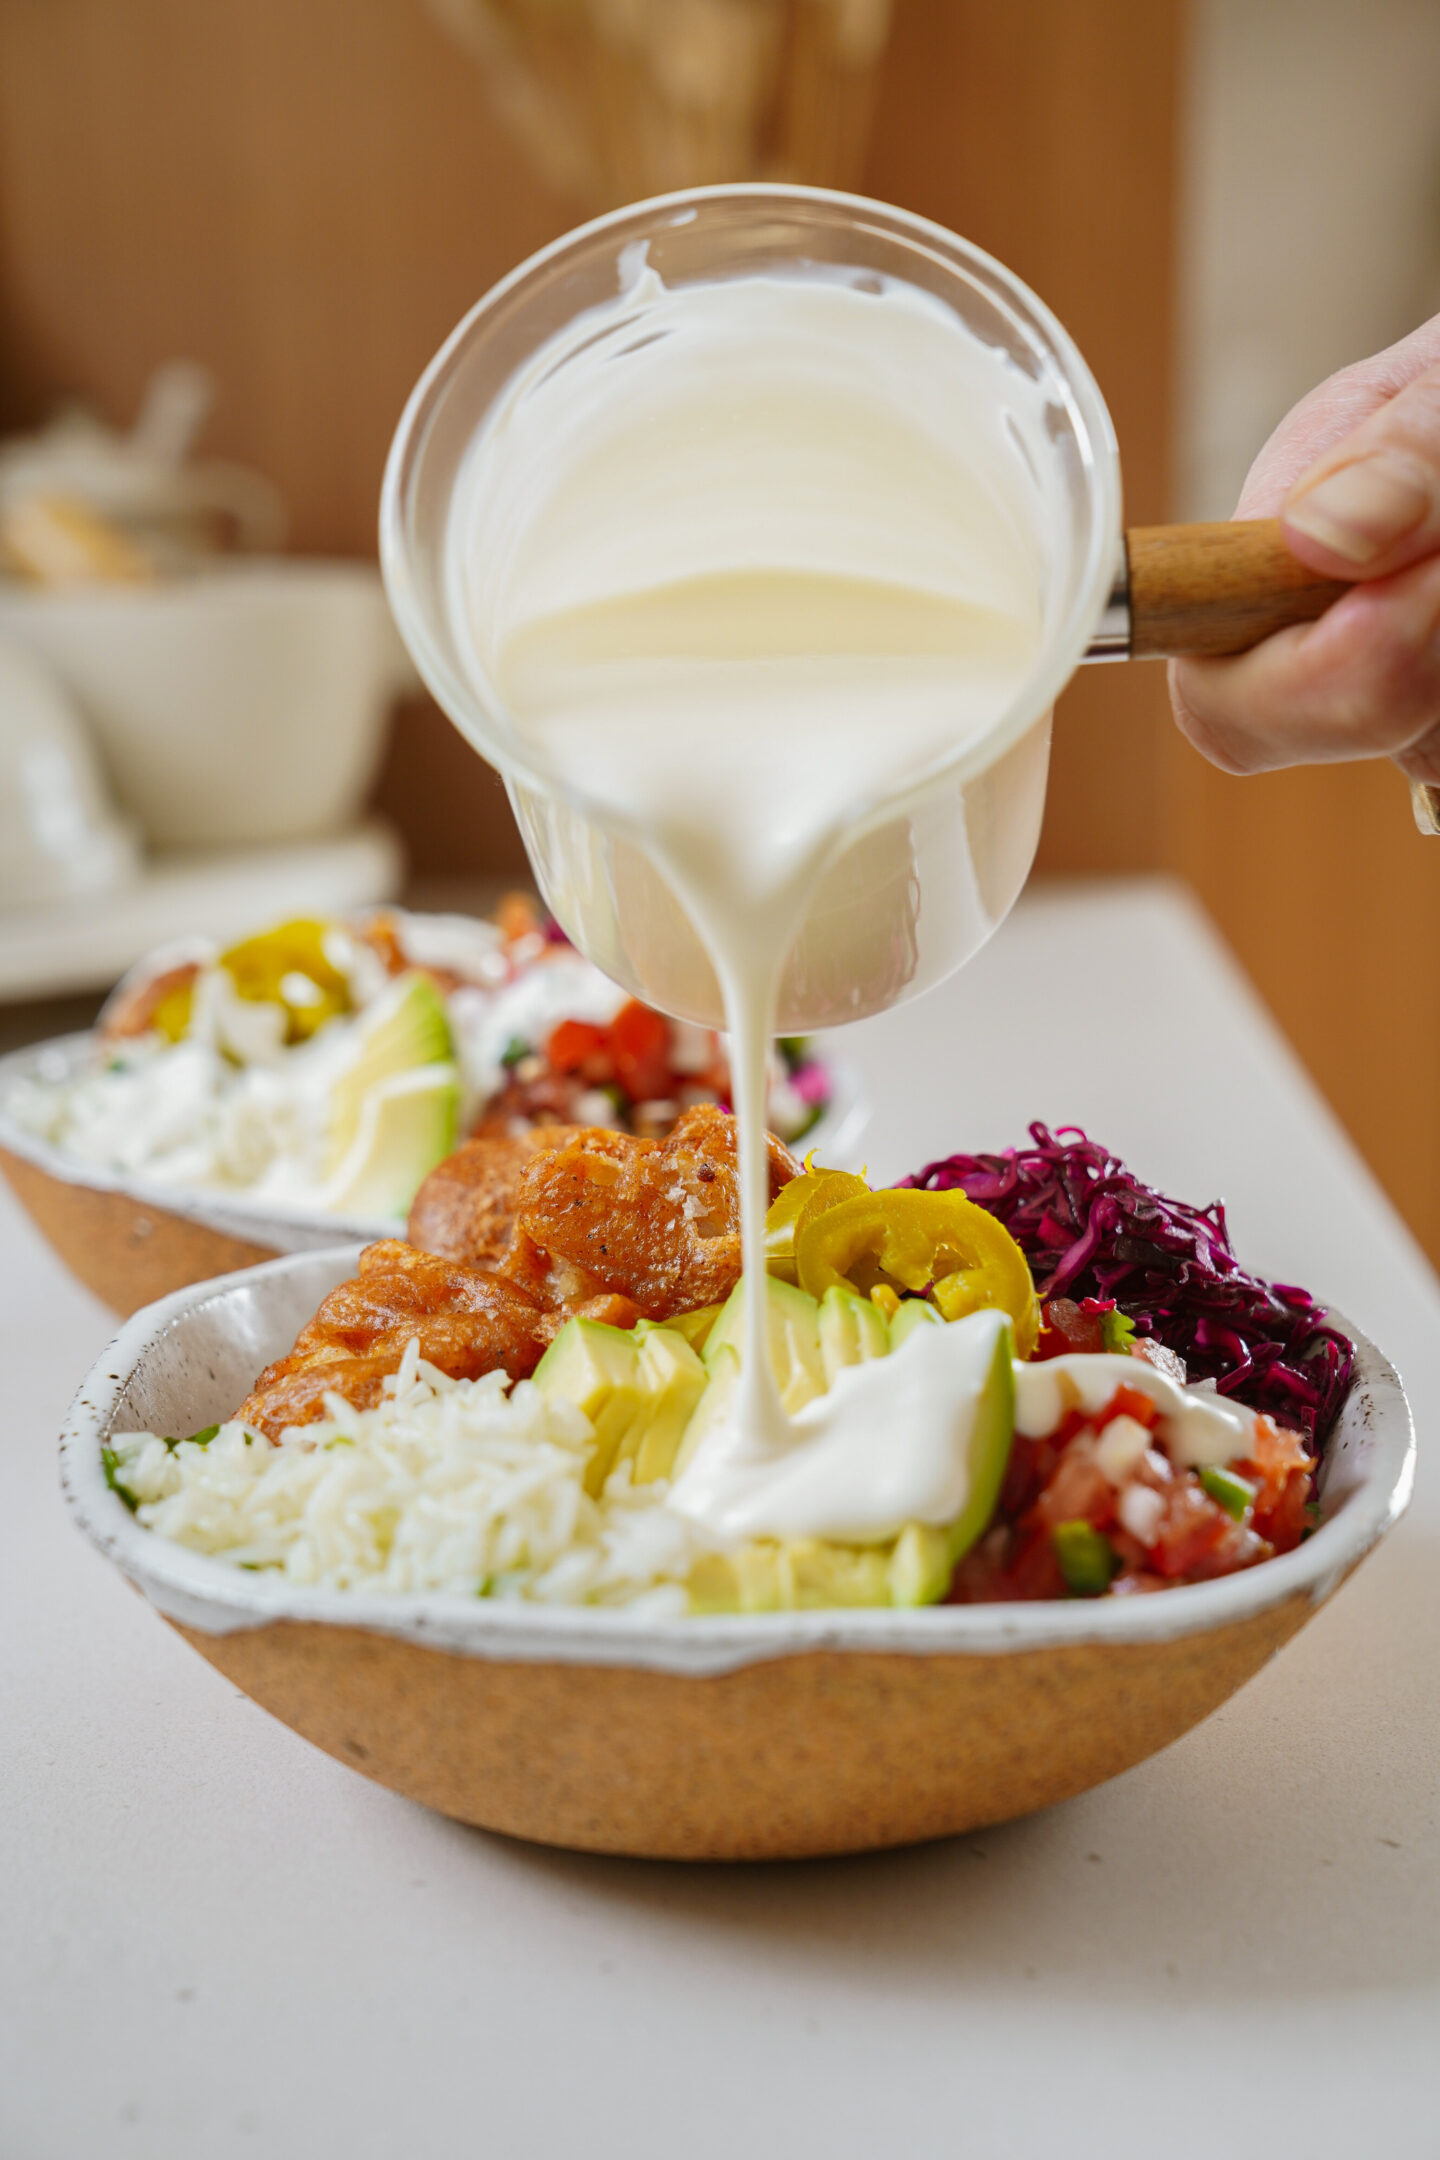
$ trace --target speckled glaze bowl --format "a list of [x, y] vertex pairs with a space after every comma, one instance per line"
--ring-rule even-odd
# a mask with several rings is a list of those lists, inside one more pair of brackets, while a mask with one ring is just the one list
[[1061, 1801], [1125, 1770], [1181, 1735], [1239, 1688], [1303, 1625], [1396, 1521], [1410, 1497], [1415, 1441], [1403, 1387], [1386, 1358], [1358, 1334], [1358, 1373], [1326, 1457], [1320, 1529], [1297, 1551], [1225, 1580], [1127, 1600], [686, 1619], [658, 1623], [625, 1613], [505, 1605], [455, 1596], [310, 1591], [188, 1551], [146, 1532], [105, 1483], [100, 1450], [117, 1431], [189, 1432], [231, 1413], [264, 1363], [285, 1350], [326, 1292], [353, 1270], [355, 1247], [290, 1257], [177, 1293], [131, 1318], [79, 1390], [62, 1436], [62, 1483], [82, 1528], [196, 1650], [266, 1709], [322, 1749], [391, 1789], [469, 1823], [554, 1845], [652, 1857], [743, 1860], [854, 1852], [959, 1833]]
[[113, 1311], [125, 1317], [180, 1288], [291, 1253], [332, 1247], [341, 1239], [371, 1240], [403, 1233], [397, 1222], [297, 1213], [148, 1180], [143, 1175], [115, 1173], [79, 1162], [29, 1132], [5, 1109], [14, 1084], [30, 1077], [69, 1078], [80, 1075], [97, 1058], [97, 1036], [83, 1031], [0, 1057], [0, 1169], [21, 1204], [72, 1273]]
[[[404, 1234], [397, 1220], [284, 1211], [272, 1204], [149, 1180], [142, 1174], [117, 1174], [79, 1162], [30, 1133], [5, 1108], [13, 1085], [33, 1075], [66, 1078], [81, 1073], [97, 1056], [95, 1036], [87, 1031], [0, 1056], [0, 1171], [39, 1229], [76, 1277], [122, 1318], [178, 1289], [288, 1254], [331, 1248], [340, 1240], [370, 1241]], [[826, 1058], [833, 1091], [828, 1109], [802, 1142], [839, 1167], [851, 1167], [871, 1113], [855, 1072], [844, 1059]]]

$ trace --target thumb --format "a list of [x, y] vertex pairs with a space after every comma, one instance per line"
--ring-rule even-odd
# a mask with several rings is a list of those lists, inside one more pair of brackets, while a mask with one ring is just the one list
[[1440, 551], [1440, 364], [1424, 371], [1307, 469], [1293, 485], [1281, 511], [1287, 543], [1302, 561], [1331, 576], [1352, 579], [1383, 577]]

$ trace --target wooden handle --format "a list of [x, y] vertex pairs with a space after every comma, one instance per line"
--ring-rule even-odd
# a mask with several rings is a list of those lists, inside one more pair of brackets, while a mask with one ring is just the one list
[[1279, 629], [1315, 619], [1349, 588], [1346, 583], [1326, 578], [1299, 561], [1286, 547], [1279, 519], [1133, 528], [1126, 535], [1129, 576], [1130, 652], [1133, 658], [1183, 655], [1224, 656], [1246, 651]]

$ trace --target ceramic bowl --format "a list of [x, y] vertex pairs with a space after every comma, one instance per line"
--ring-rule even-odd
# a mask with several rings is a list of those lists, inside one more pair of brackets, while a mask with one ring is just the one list
[[389, 614], [378, 574], [368, 564], [251, 557], [151, 585], [0, 588], [0, 630], [43, 660], [72, 694], [96, 738], [121, 805], [156, 849], [216, 849], [312, 839], [342, 831], [358, 814], [378, 765], [390, 704], [416, 687], [414, 673]]
[[253, 1699], [320, 1748], [391, 1789], [465, 1822], [562, 1847], [657, 1857], [736, 1860], [829, 1854], [887, 1847], [969, 1830], [1061, 1801], [1125, 1770], [1184, 1733], [1247, 1681], [1316, 1612], [1400, 1515], [1409, 1497], [1415, 1441], [1403, 1387], [1384, 1355], [1359, 1336], [1357, 1376], [1326, 1455], [1320, 1528], [1300, 1549], [1232, 1578], [1128, 1600], [657, 1620], [620, 1612], [526, 1607], [452, 1596], [313, 1591], [185, 1550], [146, 1531], [105, 1483], [100, 1450], [117, 1431], [190, 1432], [233, 1411], [262, 1365], [286, 1349], [325, 1293], [353, 1269], [354, 1247], [287, 1258], [175, 1294], [131, 1318], [78, 1392], [62, 1438], [62, 1480], [81, 1527], [193, 1647]]
[[353, 1219], [302, 1213], [163, 1183], [78, 1162], [24, 1128], [5, 1108], [13, 1085], [29, 1077], [67, 1078], [83, 1071], [96, 1056], [96, 1036], [86, 1031], [0, 1057], [0, 1170], [29, 1215], [73, 1274], [118, 1315], [126, 1316], [178, 1289], [290, 1253], [332, 1247], [338, 1239], [370, 1240], [402, 1234], [403, 1226], [387, 1218]]
[[[328, 1248], [345, 1239], [369, 1241], [403, 1234], [403, 1225], [388, 1217], [362, 1218], [284, 1209], [273, 1203], [179, 1186], [77, 1162], [24, 1128], [6, 1109], [7, 1095], [17, 1083], [34, 1076], [62, 1079], [82, 1073], [97, 1055], [95, 1035], [83, 1032], [0, 1056], [0, 1169], [23, 1206], [73, 1274], [117, 1314], [125, 1317], [177, 1289], [290, 1253]], [[850, 1168], [870, 1111], [853, 1068], [842, 1060], [828, 1060], [833, 1089], [830, 1107], [802, 1144], [819, 1148], [827, 1162]]]

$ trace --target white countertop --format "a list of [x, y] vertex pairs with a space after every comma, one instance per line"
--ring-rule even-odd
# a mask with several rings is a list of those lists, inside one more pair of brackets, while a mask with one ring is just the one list
[[1027, 903], [972, 968], [920, 1003], [848, 1033], [868, 1077], [871, 1173], [886, 1180], [952, 1149], [1021, 1139], [1030, 1116], [1082, 1122], [1156, 1184], [1201, 1203], [1220, 1193], [1243, 1260], [1345, 1307], [1393, 1355], [1410, 1389], [1423, 1448], [1418, 1497], [1398, 1533], [1274, 1665], [1213, 1719], [1153, 1762], [1053, 1812], [960, 1841], [861, 1860], [722, 1870], [594, 1859], [528, 1848], [449, 1823], [393, 1797], [305, 1745], [253, 1706], [176, 1638], [68, 1526], [57, 1491], [53, 1439], [72, 1389], [111, 1333], [0, 1188], [0, 1334], [9, 1411], [0, 1442], [10, 1504], [0, 1517], [0, 2152], [5, 2160], [887, 2160], [898, 2152], [1008, 2160], [1386, 2155], [1389, 2160], [1440, 2152], [1440, 1488], [1422, 1461], [1440, 1407], [1440, 1288], [1380, 1193], [1189, 904], [1155, 883], [1052, 891]]

